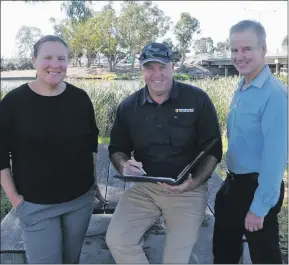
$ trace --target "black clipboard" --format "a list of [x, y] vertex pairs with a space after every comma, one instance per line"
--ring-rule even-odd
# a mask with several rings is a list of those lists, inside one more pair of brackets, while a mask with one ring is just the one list
[[116, 178], [129, 182], [150, 182], [154, 183], [159, 182], [166, 183], [172, 185], [177, 185], [183, 182], [194, 167], [196, 167], [209, 151], [218, 140], [218, 138], [216, 138], [210, 142], [198, 155], [198, 156], [183, 169], [176, 178], [163, 177], [151, 176], [144, 175], [140, 176], [126, 175], [125, 176], [121, 175], [115, 175], [112, 177]]

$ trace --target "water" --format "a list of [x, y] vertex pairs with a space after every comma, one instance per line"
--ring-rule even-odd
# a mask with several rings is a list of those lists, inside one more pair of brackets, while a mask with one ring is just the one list
[[1, 79], [1, 90], [2, 92], [9, 91], [14, 88], [15, 88], [23, 84], [29, 82], [26, 80], [6, 80], [2, 81]]
[[[111, 86], [116, 84], [121, 86], [134, 87], [132, 88], [140, 87], [140, 81], [138, 80], [112, 80], [106, 81], [97, 79], [93, 80], [82, 80], [78, 79], [80, 80], [68, 80], [68, 82], [76, 85], [76, 87], [79, 83], [79, 87], [84, 88], [85, 88], [86, 85], [91, 88], [94, 85], [98, 86], [101, 85], [108, 88]], [[9, 91], [25, 83], [30, 82], [26, 80], [1, 80], [1, 92], [4, 93]]]

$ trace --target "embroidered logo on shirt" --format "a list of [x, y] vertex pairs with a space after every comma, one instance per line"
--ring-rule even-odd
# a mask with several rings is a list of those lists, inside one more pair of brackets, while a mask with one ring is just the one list
[[181, 112], [194, 112], [194, 109], [175, 109], [175, 111], [176, 113]]

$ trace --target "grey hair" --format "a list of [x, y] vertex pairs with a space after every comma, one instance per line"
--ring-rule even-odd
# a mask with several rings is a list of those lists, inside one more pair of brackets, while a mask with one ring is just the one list
[[35, 58], [36, 58], [39, 52], [39, 50], [42, 44], [46, 42], [58, 42], [62, 43], [68, 50], [68, 46], [65, 41], [60, 38], [60, 37], [52, 35], [48, 35], [44, 36], [37, 41], [34, 45], [33, 50], [33, 54]]
[[264, 28], [262, 24], [259, 22], [252, 20], [243, 20], [234, 25], [230, 28], [230, 38], [232, 34], [238, 32], [243, 32], [246, 30], [250, 29], [256, 34], [259, 41], [259, 43], [262, 47], [266, 47], [266, 33]]

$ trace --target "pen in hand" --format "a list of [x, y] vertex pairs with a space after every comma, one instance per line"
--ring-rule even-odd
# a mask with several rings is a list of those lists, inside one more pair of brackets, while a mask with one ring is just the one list
[[134, 165], [135, 168], [140, 169], [146, 176], [147, 174], [142, 167], [138, 167]]
[[146, 176], [147, 174], [142, 167], [142, 163], [138, 162], [132, 157], [131, 161], [133, 162], [132, 166], [135, 166], [133, 167], [140, 169]]
[[142, 169], [144, 168], [138, 168], [146, 175], [148, 174]]

